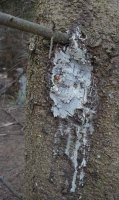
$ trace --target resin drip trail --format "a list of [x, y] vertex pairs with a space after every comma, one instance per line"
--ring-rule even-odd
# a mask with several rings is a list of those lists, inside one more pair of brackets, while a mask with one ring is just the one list
[[[92, 80], [92, 67], [89, 60], [85, 46], [84, 42], [85, 40], [81, 38], [81, 34], [78, 26], [73, 33], [71, 39], [70, 46], [61, 48], [60, 47], [55, 50], [55, 54], [53, 60], [53, 64], [54, 66], [52, 70], [52, 86], [50, 92], [50, 96], [53, 101], [52, 110], [54, 117], [58, 117], [61, 119], [59, 128], [58, 132], [55, 137], [55, 144], [59, 136], [59, 132], [65, 135], [67, 139], [67, 144], [64, 152], [72, 163], [74, 173], [73, 173], [72, 177], [72, 181], [71, 185], [70, 192], [75, 192], [77, 184], [82, 185], [84, 180], [85, 174], [85, 169], [87, 162], [88, 157], [86, 151], [89, 147], [88, 136], [93, 133], [92, 122], [92, 118], [94, 111], [91, 106], [89, 99], [91, 94]], [[66, 119], [67, 125], [63, 126], [63, 119]], [[72, 130], [75, 131], [75, 140], [73, 139], [74, 137]]]

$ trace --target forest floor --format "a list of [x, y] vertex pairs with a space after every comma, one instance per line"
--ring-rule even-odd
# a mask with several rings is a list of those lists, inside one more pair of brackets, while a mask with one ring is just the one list
[[3, 177], [5, 182], [8, 185], [13, 188], [13, 190], [19, 192], [17, 193], [22, 193], [23, 185], [24, 164], [24, 133], [23, 133], [25, 117], [24, 114], [24, 108], [17, 105], [9, 100], [9, 98], [5, 97], [5, 100], [3, 96], [1, 100], [0, 98], [0, 200], [17, 200], [18, 198], [13, 194], [9, 190], [3, 183], [1, 179]]

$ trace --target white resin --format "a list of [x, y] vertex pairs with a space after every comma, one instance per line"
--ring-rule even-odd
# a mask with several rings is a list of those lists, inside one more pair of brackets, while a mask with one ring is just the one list
[[[77, 176], [79, 176], [79, 185], [83, 185], [83, 180], [85, 176], [84, 170], [87, 164], [86, 151], [86, 147], [88, 144], [88, 135], [93, 133], [93, 129], [92, 122], [91, 122], [94, 111], [87, 107], [85, 103], [88, 103], [88, 94], [89, 94], [92, 82], [92, 67], [87, 56], [86, 49], [84, 43], [82, 46], [81, 41], [84, 42], [84, 39], [81, 39], [81, 34], [78, 26], [73, 34], [72, 33], [71, 43], [68, 47], [58, 48], [56, 49], [53, 61], [54, 66], [52, 70], [52, 86], [50, 92], [50, 96], [53, 101], [52, 110], [54, 117], [64, 118], [68, 120], [68, 117], [73, 120], [75, 114], [78, 109], [82, 110], [82, 117], [80, 125], [72, 121], [67, 123], [67, 128], [60, 124], [60, 132], [63, 136], [63, 130], [67, 137], [67, 142], [66, 146], [65, 153], [71, 161], [74, 169], [74, 172], [72, 176], [72, 181], [71, 185], [70, 192], [75, 192], [77, 187]], [[81, 164], [79, 166], [78, 159], [78, 153], [81, 147], [83, 150], [82, 154], [83, 156]], [[74, 143], [72, 132], [72, 126], [76, 132], [76, 140]], [[55, 140], [56, 143], [56, 137]], [[73, 150], [72, 148], [73, 145]]]
[[58, 117], [65, 118], [68, 116], [72, 116], [74, 113], [76, 109], [80, 109], [87, 101], [87, 93], [89, 88], [91, 84], [91, 74], [92, 66], [90, 65], [88, 60], [86, 60], [86, 49], [81, 49], [78, 44], [78, 40], [80, 37], [80, 33], [78, 29], [77, 28], [76, 34], [73, 34], [72, 38], [72, 42], [71, 46], [67, 47], [66, 49], [62, 49], [60, 48], [56, 50], [55, 55], [53, 62], [55, 66], [53, 67], [52, 74], [52, 85], [50, 93], [50, 96], [54, 103], [52, 109], [54, 116], [55, 117], [60, 116]]

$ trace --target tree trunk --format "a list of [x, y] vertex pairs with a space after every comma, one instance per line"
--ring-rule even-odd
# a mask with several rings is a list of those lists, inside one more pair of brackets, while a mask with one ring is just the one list
[[[53, 45], [52, 56], [51, 60], [48, 59], [49, 51], [49, 46], [41, 37], [35, 37], [33, 41], [34, 49], [31, 53], [31, 63], [28, 72], [27, 116], [26, 135], [26, 164], [25, 179], [26, 183], [25, 188], [25, 200], [76, 200], [81, 199], [92, 200], [119, 200], [119, 194], [118, 188], [119, 182], [119, 172], [118, 168], [119, 162], [119, 152], [118, 148], [119, 142], [118, 134], [119, 128], [118, 122], [119, 118], [119, 87], [118, 83], [119, 77], [119, 69], [118, 65], [119, 61], [119, 4], [118, 0], [107, 0], [103, 1], [91, 0], [80, 0], [75, 1], [63, 0], [58, 1], [54, 0], [49, 1], [45, 0], [40, 0], [37, 4], [37, 20], [49, 26], [55, 25], [56, 30], [61, 30], [69, 31], [71, 35], [71, 43], [69, 47], [64, 47], [60, 45]], [[70, 71], [74, 64], [76, 71], [70, 72], [70, 80], [67, 87], [64, 76], [69, 78], [69, 72], [66, 75], [66, 65]], [[82, 86], [78, 87], [78, 83], [80, 74], [82, 77]], [[74, 83], [72, 93], [69, 94], [71, 82]], [[66, 94], [62, 93], [69, 85], [68, 93], [66, 89]], [[77, 71], [77, 79], [74, 81], [74, 75]], [[73, 96], [70, 103], [68, 96]], [[61, 82], [65, 84], [65, 87], [61, 86]], [[76, 108], [76, 101], [80, 104]], [[70, 63], [66, 64], [69, 58]], [[67, 113], [63, 109], [67, 108]], [[83, 98], [79, 95], [84, 94]], [[59, 72], [62, 68], [62, 74]], [[73, 108], [71, 102], [74, 102]], [[73, 91], [77, 91], [74, 95]], [[61, 93], [58, 93], [59, 89]], [[94, 131], [92, 130], [93, 125]], [[75, 90], [77, 88], [80, 90]]]

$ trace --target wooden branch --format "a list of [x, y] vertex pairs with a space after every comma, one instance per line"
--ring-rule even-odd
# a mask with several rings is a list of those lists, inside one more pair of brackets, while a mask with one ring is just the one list
[[47, 39], [51, 39], [53, 36], [53, 41], [56, 42], [62, 43], [65, 44], [69, 42], [69, 38], [68, 34], [60, 32], [61, 31], [54, 31], [42, 25], [38, 24], [25, 20], [21, 19], [22, 18], [15, 17], [11, 15], [1, 12], [0, 13], [0, 25], [3, 25], [20, 30], [31, 33], [42, 36], [43, 37]]

